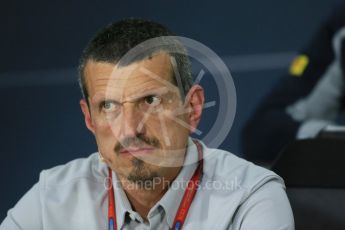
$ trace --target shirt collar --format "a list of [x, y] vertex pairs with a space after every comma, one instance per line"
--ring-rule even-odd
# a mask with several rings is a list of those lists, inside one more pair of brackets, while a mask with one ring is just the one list
[[[178, 175], [175, 179], [170, 186], [168, 190], [161, 199], [150, 211], [148, 215], [160, 206], [163, 207], [167, 217], [167, 222], [170, 228], [172, 228], [173, 222], [181, 201], [184, 194], [187, 183], [188, 183], [197, 167], [198, 161], [198, 155], [197, 148], [192, 139], [190, 137], [188, 140], [188, 145], [184, 162], [184, 164]], [[132, 213], [133, 211], [130, 204], [128, 199], [115, 172], [112, 172], [113, 178], [113, 182], [115, 198], [116, 213], [116, 217], [118, 229], [122, 228], [125, 222], [126, 213]]]

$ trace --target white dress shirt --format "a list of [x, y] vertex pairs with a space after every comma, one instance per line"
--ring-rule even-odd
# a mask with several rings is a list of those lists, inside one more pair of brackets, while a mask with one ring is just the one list
[[[283, 181], [279, 176], [268, 170], [241, 159], [230, 153], [219, 149], [211, 149], [202, 144], [203, 148], [204, 160], [203, 174], [200, 186], [190, 207], [183, 229], [188, 229], [273, 230], [290, 230], [294, 229], [293, 213], [286, 195]], [[7, 216], [0, 226], [0, 230], [60, 230], [64, 229], [83, 230], [108, 229], [107, 211], [108, 207], [108, 191], [106, 187], [107, 165], [99, 160], [97, 152], [87, 158], [74, 160], [64, 165], [58, 166], [41, 172], [39, 182], [33, 186], [9, 212]], [[147, 218], [149, 222], [144, 222], [142, 217], [133, 210], [114, 172], [113, 173], [113, 181], [116, 207], [117, 229], [171, 229], [177, 211], [187, 183], [193, 174], [197, 166], [197, 148], [190, 138], [185, 161], [185, 165], [180, 172], [160, 201], [151, 208]]]

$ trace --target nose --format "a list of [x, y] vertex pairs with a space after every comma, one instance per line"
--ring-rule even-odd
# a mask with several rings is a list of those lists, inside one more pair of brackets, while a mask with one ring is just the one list
[[120, 139], [121, 139], [125, 137], [134, 137], [145, 132], [145, 126], [142, 113], [136, 108], [135, 103], [128, 102], [124, 102], [122, 108], [120, 123]]

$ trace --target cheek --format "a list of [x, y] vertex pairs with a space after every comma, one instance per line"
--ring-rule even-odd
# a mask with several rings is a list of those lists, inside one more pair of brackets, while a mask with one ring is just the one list
[[114, 150], [115, 144], [117, 141], [116, 137], [115, 137], [111, 127], [110, 124], [104, 123], [106, 124], [97, 124], [95, 127], [95, 134], [96, 140], [99, 150], [104, 156], [105, 157], [109, 157], [113, 155], [114, 155]]
[[187, 116], [184, 114], [177, 116], [170, 120], [169, 127], [170, 131], [170, 135], [175, 143], [175, 145], [179, 147], [179, 148], [183, 148], [184, 147], [190, 133], [190, 129], [189, 122], [187, 119]]
[[189, 129], [189, 124], [188, 115], [185, 113], [177, 114], [177, 115], [170, 111], [166, 111], [168, 112], [164, 113], [164, 119], [166, 123], [170, 130], [174, 131], [178, 130], [178, 132], [184, 132]]
[[[148, 135], [152, 135], [158, 139], [162, 145], [168, 148], [183, 145], [183, 144], [188, 137], [189, 133], [189, 129], [188, 128], [189, 124], [186, 115], [176, 115], [171, 111], [165, 111], [160, 114], [161, 116], [160, 120], [158, 116], [153, 119], [149, 119], [146, 124], [146, 127], [148, 131]], [[171, 145], [170, 147], [167, 146], [167, 137]]]

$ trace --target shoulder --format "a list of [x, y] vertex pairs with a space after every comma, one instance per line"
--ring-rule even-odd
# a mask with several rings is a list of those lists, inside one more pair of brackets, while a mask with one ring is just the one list
[[82, 180], [87, 180], [93, 182], [101, 182], [102, 184], [103, 179], [106, 175], [106, 167], [102, 165], [99, 161], [97, 153], [92, 153], [89, 157], [85, 158], [79, 158], [62, 165], [56, 166], [52, 168], [48, 169], [42, 171], [40, 175], [40, 182], [45, 188], [49, 188], [66, 185], [72, 183]]
[[[75, 215], [75, 210], [81, 210], [82, 217], [87, 214], [84, 211], [86, 203], [90, 209], [89, 214], [98, 208], [98, 204], [99, 197], [105, 197], [105, 193], [102, 186], [99, 186], [98, 182], [102, 183], [102, 173], [106, 171], [106, 165], [98, 161], [98, 154], [94, 153], [88, 157], [73, 160], [63, 165], [41, 171], [39, 182], [32, 187], [8, 213], [8, 215], [0, 227], [0, 229], [63, 229], [62, 225], [74, 224], [73, 220], [68, 222], [70, 215]], [[95, 191], [94, 193], [89, 191]]]
[[[207, 220], [194, 216], [199, 222], [204, 224], [210, 228], [223, 229], [263, 229], [281, 229], [281, 226], [293, 226], [293, 219], [289, 202], [286, 196], [284, 182], [278, 175], [271, 171], [240, 158], [224, 150], [208, 148], [203, 144], [204, 154], [204, 165], [203, 176], [200, 188], [201, 192], [197, 193], [197, 198], [193, 205], [196, 210], [202, 210], [207, 213]], [[269, 223], [265, 224], [268, 219], [273, 219]], [[245, 223], [245, 227], [241, 223]], [[286, 229], [294, 229], [290, 227]], [[259, 225], [255, 226], [256, 222]]]
[[224, 150], [207, 148], [205, 145], [204, 147], [204, 151], [206, 154], [204, 161], [204, 175], [206, 180], [211, 181], [215, 181], [220, 182], [224, 184], [230, 184], [234, 186], [233, 189], [241, 189], [244, 195], [244, 199], [249, 196], [257, 190], [264, 185], [268, 183], [277, 183], [285, 189], [283, 179], [273, 172], [236, 156], [233, 154]]

